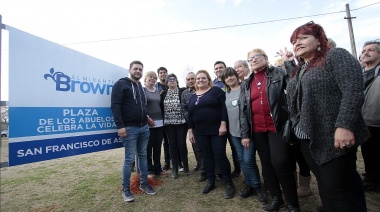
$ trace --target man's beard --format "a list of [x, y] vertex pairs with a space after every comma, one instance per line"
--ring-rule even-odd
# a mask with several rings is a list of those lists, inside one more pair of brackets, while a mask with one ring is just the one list
[[133, 76], [132, 74], [131, 77], [133, 80], [139, 81], [141, 78], [141, 76], [137, 77]]

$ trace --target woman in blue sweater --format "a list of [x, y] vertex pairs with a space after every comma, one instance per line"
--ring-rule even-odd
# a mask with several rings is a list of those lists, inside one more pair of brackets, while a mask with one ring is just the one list
[[215, 188], [215, 160], [219, 164], [226, 187], [224, 198], [228, 199], [233, 197], [235, 193], [235, 188], [232, 181], [230, 164], [226, 154], [227, 130], [227, 126], [228, 117], [225, 102], [225, 94], [223, 90], [218, 87], [212, 86], [211, 78], [207, 71], [201, 70], [196, 73], [196, 82], [195, 86], [196, 90], [196, 95], [192, 95], [189, 101], [188, 122], [189, 141], [193, 143], [198, 142], [201, 148], [204, 159], [204, 163], [208, 177], [208, 181], [202, 190], [202, 193], [206, 194]]

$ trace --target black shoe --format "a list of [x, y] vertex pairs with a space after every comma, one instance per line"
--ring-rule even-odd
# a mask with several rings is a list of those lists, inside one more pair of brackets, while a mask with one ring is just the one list
[[208, 193], [215, 188], [215, 183], [207, 183], [203, 188], [201, 191], [203, 194], [207, 194]]
[[232, 182], [230, 183], [226, 183], [225, 186], [225, 192], [224, 197], [225, 199], [229, 199], [233, 198], [236, 191], [234, 184]]
[[243, 190], [239, 193], [239, 196], [243, 198], [246, 198], [250, 196], [254, 195], [255, 191], [253, 187], [251, 186], [246, 185]]
[[190, 175], [189, 167], [187, 166], [188, 167], [184, 167], [184, 172], [186, 175]]
[[255, 193], [257, 196], [258, 201], [263, 205], [267, 204], [268, 202], [266, 194], [263, 192], [261, 188], [257, 188], [256, 190], [255, 188]]
[[242, 171], [238, 170], [235, 169], [231, 174], [231, 176], [232, 178], [239, 177], [241, 172]]
[[170, 164], [166, 164], [162, 166], [162, 170], [164, 171], [168, 171], [170, 168]]
[[172, 177], [175, 179], [179, 178], [178, 177], [178, 169], [174, 169], [173, 167], [172, 173]]
[[203, 171], [198, 179], [198, 182], [202, 182], [207, 180], [207, 174], [204, 172]]
[[300, 208], [301, 207], [297, 206], [288, 205], [288, 208], [289, 212], [300, 212]]
[[277, 211], [281, 208], [285, 206], [284, 203], [284, 201], [281, 195], [281, 197], [275, 196], [273, 196], [271, 202], [263, 207], [263, 211], [269, 212], [273, 212]]

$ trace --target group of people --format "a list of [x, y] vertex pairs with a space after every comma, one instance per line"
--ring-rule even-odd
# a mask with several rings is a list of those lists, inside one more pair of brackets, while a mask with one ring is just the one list
[[[234, 176], [243, 172], [245, 187], [238, 195], [244, 198], [255, 194], [264, 211], [276, 211], [285, 207], [290, 211], [301, 211], [298, 197], [310, 195], [310, 170], [315, 175], [322, 204], [317, 210], [322, 211], [367, 211], [364, 190], [378, 190], [380, 175], [380, 161], [376, 153], [379, 148], [380, 109], [380, 100], [378, 72], [380, 67], [380, 40], [365, 42], [360, 62], [344, 49], [335, 47], [327, 38], [323, 29], [320, 25], [310, 22], [295, 29], [290, 38], [290, 42], [293, 46], [293, 52], [286, 49], [280, 51], [284, 63], [274, 66], [270, 65], [267, 54], [259, 47], [248, 52], [247, 61], [239, 60], [234, 64], [234, 68], [226, 66], [224, 62], [218, 60], [214, 65], [214, 72], [217, 78], [213, 81], [206, 70], [186, 74], [187, 88], [180, 88], [176, 75], [167, 73], [166, 68], [160, 67], [157, 72], [146, 72], [144, 79], [145, 88], [139, 81], [143, 75], [143, 64], [139, 61], [133, 61], [129, 68], [130, 77], [123, 78], [116, 82], [113, 88], [111, 98], [111, 107], [119, 135], [122, 139], [125, 151], [125, 157], [122, 174], [123, 198], [127, 202], [135, 200], [130, 191], [130, 179], [132, 167], [136, 155], [138, 168], [140, 173], [140, 189], [151, 196], [157, 193], [148, 183], [147, 176], [149, 172], [159, 175], [165, 175], [169, 165], [166, 154], [170, 155], [173, 178], [177, 178], [180, 166], [186, 175], [190, 175], [186, 139], [186, 134], [192, 145], [197, 163], [195, 169], [201, 172], [199, 181], [207, 181], [200, 193], [206, 194], [213, 190], [217, 179], [222, 180], [225, 186], [224, 198], [228, 199], [234, 197], [236, 191], [233, 181]], [[356, 169], [356, 152], [361, 144], [365, 167], [364, 186], [361, 178]], [[168, 149], [165, 154], [165, 165], [161, 167], [160, 159], [162, 140], [167, 137]], [[263, 181], [270, 195], [269, 199], [262, 188], [262, 182], [259, 168], [256, 162], [256, 150], [260, 159]], [[226, 152], [227, 140], [230, 144], [234, 162], [233, 173]], [[291, 122], [291, 140], [284, 139], [284, 127]], [[297, 162], [299, 167], [299, 175], [295, 174]], [[300, 184], [297, 190], [297, 177]]]

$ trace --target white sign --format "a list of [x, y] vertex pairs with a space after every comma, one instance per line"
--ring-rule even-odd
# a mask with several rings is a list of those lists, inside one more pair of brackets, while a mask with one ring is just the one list
[[92, 57], [35, 36], [11, 27], [5, 26], [9, 33], [9, 141], [9, 166], [63, 157], [120, 147], [122, 146], [116, 132], [116, 128], [110, 107], [110, 98], [113, 85], [118, 79], [127, 76], [128, 70]]

